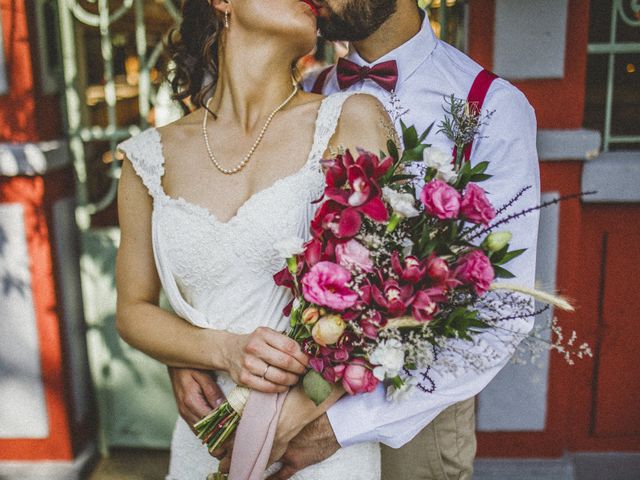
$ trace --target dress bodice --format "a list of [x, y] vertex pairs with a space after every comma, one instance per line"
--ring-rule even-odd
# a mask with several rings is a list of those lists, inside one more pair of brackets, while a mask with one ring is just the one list
[[281, 310], [291, 299], [289, 290], [275, 285], [272, 276], [286, 265], [273, 246], [279, 241], [292, 237], [309, 238], [309, 225], [316, 208], [311, 202], [321, 196], [324, 186], [324, 178], [320, 161], [336, 128], [342, 105], [351, 94], [339, 93], [325, 98], [318, 109], [313, 144], [306, 161], [300, 169], [252, 195], [228, 222], [222, 222], [211, 212], [180, 197], [174, 199], [164, 192], [161, 181], [164, 174], [164, 158], [161, 137], [155, 128], [148, 129], [119, 145], [148, 190], [153, 200], [152, 227], [152, 243], [155, 262], [163, 288], [174, 311], [181, 317], [199, 327], [222, 329], [238, 333], [249, 333], [261, 325], [284, 331], [288, 322]]

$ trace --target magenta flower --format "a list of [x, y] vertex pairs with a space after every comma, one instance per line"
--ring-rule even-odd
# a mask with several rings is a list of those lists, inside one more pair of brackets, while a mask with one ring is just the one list
[[323, 378], [330, 383], [335, 383], [342, 379], [346, 366], [342, 364], [339, 365], [326, 367], [322, 373]]
[[322, 252], [322, 242], [314, 238], [305, 244], [304, 253], [304, 261], [310, 268], [321, 260]]
[[389, 216], [387, 209], [381, 197], [380, 189], [374, 179], [367, 176], [363, 168], [358, 165], [351, 165], [347, 170], [348, 180], [350, 188], [336, 187], [326, 186], [325, 191], [326, 197], [345, 207], [350, 207], [376, 221], [380, 222], [387, 221]]
[[444, 289], [440, 287], [436, 287], [417, 292], [411, 305], [414, 318], [420, 321], [425, 322], [431, 320], [437, 312], [439, 308], [438, 303], [446, 301], [448, 299], [444, 293]]
[[327, 168], [326, 173], [326, 184], [331, 187], [341, 188], [347, 181], [347, 172], [350, 167], [356, 165], [360, 167], [368, 177], [377, 180], [384, 175], [393, 164], [393, 160], [390, 156], [381, 161], [377, 156], [365, 151], [359, 151], [359, 157], [354, 160], [349, 149], [342, 155], [337, 155], [334, 159], [322, 161]]
[[310, 367], [319, 373], [323, 374], [322, 373], [325, 368], [325, 359], [322, 357], [312, 357], [309, 359], [309, 363]]
[[482, 250], [477, 249], [461, 257], [458, 262], [453, 275], [464, 284], [472, 285], [479, 297], [489, 290], [491, 283], [495, 277], [495, 273], [493, 268], [489, 259]]
[[353, 208], [345, 208], [336, 202], [328, 200], [318, 209], [311, 223], [311, 230], [314, 237], [320, 239], [325, 232], [329, 232], [331, 236], [339, 238], [350, 238], [356, 235], [360, 228], [361, 222], [360, 214]]
[[392, 268], [394, 272], [398, 274], [402, 280], [407, 281], [414, 284], [420, 281], [424, 276], [426, 272], [426, 267], [421, 263], [419, 259], [414, 256], [409, 256], [405, 257], [404, 262], [401, 264], [398, 252], [394, 251], [391, 258]]
[[[378, 222], [387, 221], [389, 216], [386, 206], [382, 200], [379, 186], [377, 180], [384, 175], [393, 164], [391, 156], [380, 161], [378, 157], [368, 152], [361, 151], [355, 162], [349, 150], [343, 154], [330, 161], [324, 163], [327, 164], [325, 196], [346, 207], [350, 207]], [[345, 188], [348, 182], [349, 188]]]
[[490, 221], [494, 219], [496, 215], [496, 213], [492, 205], [488, 199], [484, 190], [476, 184], [471, 183], [466, 186], [460, 207], [462, 215], [473, 222], [488, 225]]
[[460, 194], [457, 190], [441, 180], [434, 179], [427, 183], [423, 188], [420, 195], [420, 199], [424, 205], [428, 213], [442, 220], [457, 218], [459, 214], [461, 198]]
[[393, 317], [401, 316], [406, 310], [412, 301], [413, 288], [409, 285], [400, 286], [396, 280], [388, 279], [383, 282], [383, 291], [374, 285], [371, 286], [371, 294], [376, 303], [387, 311]]
[[378, 332], [380, 328], [386, 324], [381, 315], [379, 311], [375, 310], [371, 315], [361, 318], [358, 325], [362, 328], [364, 336], [371, 339], [376, 339], [378, 336]]
[[302, 279], [302, 285], [303, 295], [306, 300], [312, 303], [330, 308], [338, 311], [342, 311], [351, 307], [357, 302], [358, 298], [357, 294], [347, 287], [347, 283], [351, 281], [351, 275], [348, 270], [341, 266], [331, 262], [321, 261], [314, 265]]
[[428, 276], [437, 284], [441, 284], [445, 282], [449, 276], [450, 271], [447, 262], [443, 259], [439, 257], [434, 253], [432, 253], [427, 260], [427, 266], [426, 264], [427, 272]]

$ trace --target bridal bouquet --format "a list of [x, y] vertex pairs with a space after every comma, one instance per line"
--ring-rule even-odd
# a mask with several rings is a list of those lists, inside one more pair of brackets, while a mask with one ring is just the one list
[[[572, 309], [562, 298], [512, 285], [496, 284], [497, 279], [514, 277], [505, 266], [524, 251], [510, 249], [511, 232], [493, 230], [505, 221], [492, 223], [497, 213], [480, 184], [489, 178], [486, 161], [473, 166], [463, 160], [463, 148], [473, 137], [468, 130], [476, 130], [481, 119], [459, 111], [460, 105], [452, 98], [451, 117], [441, 124], [442, 130], [457, 143], [454, 155], [444, 153], [423, 143], [430, 129], [419, 135], [415, 128], [402, 125], [404, 146], [401, 153], [394, 142], [388, 141], [388, 156], [360, 150], [355, 154], [347, 150], [324, 163], [326, 184], [320, 205], [311, 223], [311, 240], [289, 239], [275, 245], [286, 260], [286, 267], [274, 276], [276, 283], [291, 290], [293, 299], [283, 312], [290, 317], [289, 336], [299, 342], [310, 358], [311, 368], [302, 381], [306, 393], [317, 405], [326, 399], [333, 385], [339, 382], [349, 395], [373, 391], [380, 382], [386, 383], [388, 399], [400, 399], [418, 383], [409, 371], [429, 367], [449, 339], [472, 340], [475, 335], [497, 325], [480, 314], [478, 304], [491, 290], [517, 291], [566, 309]], [[227, 439], [237, 426], [249, 390], [238, 386], [225, 403], [194, 426], [199, 436], [212, 452]], [[406, 174], [404, 167], [413, 162], [422, 162], [424, 185], [418, 193], [412, 181], [417, 175]], [[455, 119], [463, 115], [465, 123]], [[532, 316], [529, 310], [521, 316]]]

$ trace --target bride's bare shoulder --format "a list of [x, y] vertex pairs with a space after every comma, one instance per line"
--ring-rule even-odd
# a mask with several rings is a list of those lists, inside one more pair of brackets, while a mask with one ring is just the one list
[[163, 143], [176, 141], [179, 142], [191, 137], [193, 134], [198, 133], [202, 122], [203, 109], [198, 109], [186, 115], [185, 115], [174, 121], [161, 127], [156, 128], [158, 132], [163, 140]]
[[388, 113], [382, 103], [374, 96], [367, 94], [355, 94], [347, 98], [343, 105], [336, 132], [331, 142], [332, 147], [350, 148], [359, 147], [376, 152], [380, 150], [386, 150], [387, 140], [397, 141], [396, 133]]

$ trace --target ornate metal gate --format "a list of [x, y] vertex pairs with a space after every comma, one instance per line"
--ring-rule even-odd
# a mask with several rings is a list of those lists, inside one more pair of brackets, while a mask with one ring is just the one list
[[[108, 175], [111, 180], [107, 191], [99, 199], [91, 200], [87, 189], [87, 155], [84, 147], [87, 142], [107, 141], [113, 154], [116, 143], [148, 126], [151, 109], [157, 99], [157, 87], [159, 83], [152, 78], [151, 73], [158, 62], [163, 49], [162, 41], [156, 37], [155, 44], [151, 44], [147, 26], [150, 17], [154, 17], [159, 24], [171, 27], [179, 21], [179, 12], [172, 0], [122, 0], [118, 2], [106, 0], [59, 0], [58, 9], [63, 67], [66, 128], [78, 181], [78, 222], [81, 229], [88, 229], [90, 216], [102, 210], [111, 204], [115, 196], [119, 171], [118, 163], [111, 160]], [[138, 121], [133, 124], [121, 124], [117, 116], [118, 90], [114, 52], [114, 44], [127, 48], [127, 42], [133, 42], [138, 62], [137, 74], [132, 87], [137, 88]], [[85, 66], [88, 61], [80, 56], [87, 54], [99, 53], [103, 75], [103, 95], [106, 118], [101, 122], [92, 121], [87, 111], [89, 87]], [[82, 33], [90, 35], [91, 29], [99, 37], [100, 52], [90, 52], [88, 44], [82, 42]]]
[[[82, 248], [81, 266], [89, 354], [99, 405], [103, 452], [109, 446], [167, 447], [176, 413], [165, 367], [127, 346], [119, 339], [115, 327], [115, 255], [119, 241], [113, 205], [121, 166], [115, 159], [115, 146], [120, 141], [148, 126], [171, 109], [161, 75], [163, 37], [179, 20], [179, 12], [172, 0], [43, 0], [56, 3], [62, 62], [64, 122], [77, 180], [77, 222], [81, 232]], [[97, 214], [108, 214], [106, 220], [92, 223]]]

